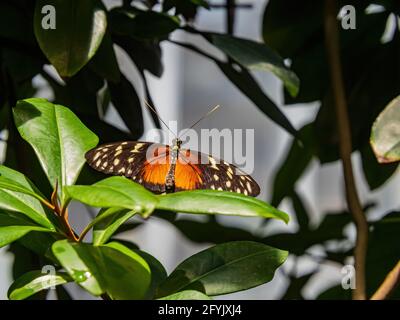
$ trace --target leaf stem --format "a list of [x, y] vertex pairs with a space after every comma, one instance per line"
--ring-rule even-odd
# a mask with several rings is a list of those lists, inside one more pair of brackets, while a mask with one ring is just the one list
[[223, 61], [221, 61], [205, 52], [201, 50], [194, 46], [195, 45], [179, 42], [174, 40], [168, 39], [169, 42], [182, 47], [188, 49], [197, 53], [217, 63]]
[[400, 282], [400, 260], [399, 260], [395, 267], [392, 269], [383, 282], [374, 294], [372, 295], [371, 300], [382, 300], [388, 298], [389, 296], [397, 286]]
[[55, 187], [51, 196], [51, 201], [53, 208], [53, 210], [59, 218], [65, 230], [67, 237], [77, 242], [79, 238], [73, 230], [68, 220], [68, 207], [67, 209], [68, 201], [61, 209], [58, 202], [58, 181], [56, 181], [56, 183]]
[[339, 149], [342, 162], [345, 185], [345, 189], [348, 206], [356, 226], [356, 241], [354, 253], [356, 276], [356, 288], [353, 292], [353, 299], [362, 300], [366, 299], [365, 268], [365, 264], [368, 240], [368, 225], [359, 198], [354, 178], [351, 158], [352, 148], [350, 125], [347, 110], [347, 105], [343, 80], [340, 51], [339, 35], [337, 21], [337, 4], [335, 0], [325, 0], [325, 43], [330, 70], [332, 87], [337, 120], [337, 127], [339, 135]]
[[78, 241], [78, 242], [82, 242], [82, 241], [85, 237], [86, 235], [90, 230], [93, 226], [90, 224], [86, 226], [84, 230], [83, 230], [79, 236]]

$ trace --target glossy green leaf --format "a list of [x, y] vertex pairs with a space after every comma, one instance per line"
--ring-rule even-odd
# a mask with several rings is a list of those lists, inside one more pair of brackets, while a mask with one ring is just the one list
[[180, 264], [160, 287], [158, 293], [158, 297], [166, 296], [179, 291], [188, 290], [196, 290], [212, 296], [226, 294], [251, 288], [270, 281], [273, 277], [276, 269], [287, 259], [288, 252], [273, 248], [263, 244], [249, 241], [237, 241], [220, 244], [200, 252], [188, 258]]
[[140, 185], [124, 177], [114, 176], [100, 181], [90, 186], [82, 186], [80, 185], [67, 187], [67, 191], [70, 197], [81, 202], [94, 207], [107, 208], [115, 207], [128, 209], [136, 211], [145, 217], [151, 214], [155, 207], [157, 201], [157, 197]]
[[132, 249], [132, 251], [139, 255], [146, 261], [150, 268], [151, 272], [151, 282], [148, 293], [147, 292], [146, 299], [152, 299], [154, 296], [158, 287], [167, 277], [167, 273], [163, 265], [154, 257], [148, 253], [144, 251], [137, 249]]
[[[0, 165], [0, 208], [11, 211], [17, 212], [28, 217], [38, 224], [51, 230], [55, 230], [51, 222], [47, 219], [46, 214], [52, 214], [52, 212], [47, 211], [37, 198], [45, 198], [27, 177], [20, 173], [4, 166]], [[35, 197], [31, 196], [35, 194]]]
[[211, 34], [212, 43], [230, 57], [248, 69], [266, 71], [271, 72], [281, 79], [289, 92], [292, 96], [296, 96], [299, 90], [299, 80], [295, 73], [285, 66], [283, 59], [274, 51], [265, 44], [245, 39], [233, 37], [229, 35], [215, 34]]
[[151, 275], [151, 282], [147, 293], [146, 294], [145, 299], [153, 299], [157, 287], [167, 278], [167, 273], [165, 269], [161, 263], [154, 257], [148, 253], [143, 251], [136, 248], [129, 242], [118, 240], [106, 244], [106, 246], [113, 248], [125, 254], [126, 254], [134, 259], [138, 259], [142, 258], [146, 262], [150, 269]]
[[135, 211], [127, 209], [115, 208], [108, 208], [106, 209], [102, 209], [96, 217], [97, 218], [93, 219], [85, 229], [89, 229], [93, 226], [93, 245], [101, 245], [107, 242], [108, 240], [120, 226], [124, 223], [134, 215], [135, 215]]
[[159, 201], [156, 205], [157, 209], [198, 214], [210, 214], [233, 215], [252, 217], [274, 218], [284, 221], [286, 224], [289, 220], [289, 216], [285, 213], [277, 209], [262, 201], [255, 198], [236, 193], [212, 190], [194, 190], [192, 191], [184, 191], [158, 196]]
[[252, 75], [245, 69], [237, 70], [227, 63], [217, 63], [217, 64], [221, 70], [230, 81], [245, 95], [267, 116], [274, 122], [283, 128], [289, 133], [296, 136], [297, 132], [285, 115], [271, 99], [266, 95]]
[[16, 192], [25, 194], [33, 197], [40, 201], [45, 201], [44, 197], [18, 183], [13, 180], [6, 178], [0, 175], [0, 189], [14, 191]]
[[40, 271], [32, 271], [25, 274], [13, 282], [11, 286], [8, 291], [8, 298], [11, 300], [22, 300], [28, 298], [34, 294], [46, 289], [72, 281], [70, 277], [63, 273], [58, 272], [54, 274], [43, 273]]
[[24, 236], [28, 233], [32, 231], [51, 232], [51, 230], [37, 225], [32, 221], [30, 221], [21, 217], [16, 213], [10, 212], [4, 212], [0, 211], [0, 248], [6, 245], [15, 241]]
[[164, 267], [155, 257], [144, 251], [139, 249], [134, 243], [126, 241], [119, 239], [113, 239], [116, 240], [105, 245], [110, 246], [123, 252], [124, 251], [129, 250], [133, 252], [138, 255], [146, 261], [149, 266], [151, 273], [151, 283], [148, 291], [146, 295], [145, 299], [153, 299], [157, 287], [167, 278], [167, 273]]
[[[97, 145], [98, 141], [97, 136], [84, 126], [80, 120], [67, 108], [60, 105], [55, 105], [44, 99], [38, 98], [32, 98], [19, 101], [13, 110], [15, 122], [21, 135], [34, 149], [42, 167], [48, 178], [53, 188], [55, 188], [57, 182], [60, 187], [74, 184], [85, 162], [84, 153]], [[61, 201], [65, 202], [65, 195], [61, 191]]]
[[[38, 258], [38, 263], [37, 267], [42, 267], [43, 263], [43, 259], [42, 261], [39, 260], [44, 258], [55, 263], [57, 262], [52, 252], [51, 247], [54, 242], [66, 237], [59, 233], [40, 232], [32, 231], [27, 234], [18, 240], [19, 244], [23, 245], [23, 247], [29, 249], [30, 252]], [[25, 271], [33, 270], [31, 268]]]
[[[106, 30], [107, 23], [106, 12], [104, 7], [100, 1], [96, 0], [71, 0], [67, 1], [61, 0], [40, 0], [36, 2], [34, 18], [34, 29], [36, 38], [43, 52], [62, 77], [69, 77], [75, 74], [93, 57], [101, 42]], [[55, 9], [55, 28], [43, 28], [42, 21], [47, 19], [41, 11], [45, 5], [52, 5]]]
[[377, 158], [380, 163], [388, 163], [398, 161], [400, 160], [400, 96], [393, 99], [390, 103], [378, 117], [373, 125], [370, 139], [373, 150]]
[[179, 292], [157, 299], [159, 300], [212, 300], [210, 297], [201, 292], [194, 290], [185, 290], [183, 291]]
[[110, 10], [109, 14], [111, 28], [114, 33], [121, 35], [128, 35], [135, 38], [142, 39], [150, 39], [163, 38], [180, 26], [180, 22], [179, 17], [167, 15], [169, 14], [153, 11], [141, 11], [134, 8], [127, 9], [123, 8], [118, 8]]
[[78, 243], [71, 243], [66, 240], [62, 240], [54, 243], [52, 247], [52, 251], [64, 268], [75, 282], [95, 296], [99, 296], [105, 292], [113, 299], [140, 299], [144, 298], [151, 282], [150, 269], [146, 262], [139, 256], [132, 253], [128, 254], [107, 246], [93, 246], [88, 244]]

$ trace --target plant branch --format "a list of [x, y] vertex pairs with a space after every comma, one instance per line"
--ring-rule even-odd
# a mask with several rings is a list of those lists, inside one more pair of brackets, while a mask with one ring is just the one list
[[368, 226], [359, 198], [354, 177], [351, 158], [352, 148], [350, 124], [347, 109], [347, 105], [343, 80], [340, 52], [339, 36], [337, 20], [337, 9], [336, 0], [325, 0], [325, 42], [330, 70], [332, 87], [337, 120], [337, 127], [339, 135], [339, 149], [342, 162], [345, 185], [347, 204], [352, 215], [356, 228], [356, 241], [354, 253], [356, 276], [356, 288], [353, 292], [353, 299], [361, 300], [366, 299], [365, 268], [365, 264], [368, 240]]
[[390, 295], [400, 282], [400, 260], [399, 260], [395, 267], [392, 269], [383, 282], [374, 294], [372, 295], [371, 300], [381, 300], [386, 299]]

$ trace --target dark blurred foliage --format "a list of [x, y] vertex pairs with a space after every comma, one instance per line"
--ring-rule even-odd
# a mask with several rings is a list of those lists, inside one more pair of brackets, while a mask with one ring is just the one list
[[[115, 6], [107, 13], [109, 22], [106, 34], [96, 55], [75, 75], [60, 82], [43, 68], [49, 62], [39, 47], [33, 31], [34, 0], [1, 0], [0, 5], [0, 131], [8, 129], [7, 151], [4, 164], [27, 174], [41, 190], [51, 192], [32, 151], [17, 133], [11, 118], [11, 110], [18, 99], [34, 96], [36, 91], [31, 79], [40, 74], [52, 89], [57, 103], [70, 107], [90, 129], [98, 135], [101, 142], [140, 138], [144, 130], [141, 104], [136, 86], [129, 81], [116, 62], [113, 44], [123, 49], [139, 71], [147, 100], [154, 105], [147, 84], [146, 73], [161, 77], [164, 71], [161, 43], [169, 40], [170, 34], [178, 28], [191, 33], [198, 33], [211, 43], [210, 35], [195, 29], [191, 24], [199, 9], [216, 10], [209, 2], [201, 0], [169, 0], [115, 1]], [[317, 101], [321, 104], [315, 121], [306, 125], [296, 133], [283, 115], [244, 66], [227, 59], [217, 64], [229, 81], [233, 82], [261, 111], [299, 138], [295, 139], [275, 177], [272, 204], [277, 207], [286, 197], [291, 201], [298, 225], [297, 232], [260, 236], [236, 227], [226, 227], [212, 217], [202, 222], [180, 219], [170, 216], [166, 219], [191, 241], [199, 243], [219, 243], [235, 240], [252, 240], [289, 250], [297, 265], [298, 257], [305, 257], [321, 264], [332, 262], [342, 265], [352, 254], [353, 243], [344, 233], [344, 228], [351, 224], [350, 214], [346, 212], [320, 213], [323, 217], [318, 227], [309, 224], [309, 209], [303, 196], [296, 191], [296, 183], [308, 167], [312, 159], [318, 159], [322, 165], [338, 161], [338, 141], [324, 41], [323, 18], [323, 1], [270, 0], [265, 9], [262, 30], [264, 43], [288, 60], [301, 82], [299, 94], [294, 97], [285, 91], [285, 105]], [[383, 43], [382, 36], [387, 27], [389, 18], [400, 14], [400, 4], [397, 0], [355, 1], [339, 1], [340, 6], [351, 4], [357, 8], [357, 30], [341, 30], [340, 36], [346, 94], [348, 99], [354, 151], [358, 151], [361, 155], [365, 177], [371, 191], [381, 187], [394, 173], [396, 165], [379, 165], [372, 154], [369, 144], [370, 129], [373, 121], [388, 102], [400, 93], [400, 34], [396, 24], [392, 36]], [[367, 263], [368, 294], [373, 292], [400, 256], [400, 247], [397, 234], [400, 227], [397, 213], [390, 213], [381, 221], [371, 222], [371, 237]], [[16, 257], [13, 270], [14, 277], [41, 264], [29, 249], [29, 238], [9, 247]], [[293, 271], [286, 274], [290, 283], [282, 299], [303, 299], [302, 290], [318, 270], [300, 275]], [[104, 116], [111, 102], [129, 131], [120, 130], [105, 121]], [[320, 298], [350, 298], [350, 293], [339, 286], [320, 294]], [[89, 183], [100, 178], [94, 172], [84, 169], [80, 183]], [[140, 13], [140, 19], [133, 24], [126, 20], [126, 12]], [[364, 10], [371, 4], [381, 5], [378, 13], [368, 13]], [[309, 250], [314, 246], [322, 247], [324, 253], [317, 257]], [[137, 227], [137, 223], [124, 225], [120, 231], [130, 230]], [[59, 298], [68, 299], [68, 293], [60, 286]], [[201, 49], [181, 44], [188, 49], [204, 55]], [[227, 21], [233, 23], [234, 19], [227, 13]], [[169, 14], [167, 18], [155, 9]], [[154, 125], [161, 126], [155, 116]], [[365, 204], [366, 209], [373, 210], [369, 204]], [[332, 250], [332, 243], [336, 244], [336, 250]], [[233, 28], [228, 23], [227, 32]], [[211, 62], [218, 61], [209, 56]], [[158, 217], [166, 218], [161, 212]]]

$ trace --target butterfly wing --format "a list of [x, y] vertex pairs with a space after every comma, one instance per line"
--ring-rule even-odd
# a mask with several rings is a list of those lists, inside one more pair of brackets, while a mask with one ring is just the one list
[[235, 166], [206, 154], [185, 149], [180, 151], [175, 173], [175, 184], [177, 190], [210, 189], [235, 192], [256, 197], [260, 192], [259, 186], [253, 178]]
[[126, 141], [101, 145], [87, 152], [85, 156], [89, 165], [96, 170], [109, 174], [124, 176], [131, 179], [136, 182], [141, 184], [146, 188], [157, 193], [161, 193], [165, 191], [165, 179], [169, 166], [169, 146], [152, 143], [136, 141]]
[[[102, 145], [88, 152], [85, 156], [87, 161], [90, 166], [99, 171], [109, 174], [124, 176], [131, 179], [136, 182], [141, 184], [146, 188], [156, 193], [165, 193], [165, 181], [170, 165], [170, 147], [166, 145], [136, 141], [129, 142], [120, 142]], [[233, 165], [202, 153], [185, 149], [181, 149], [179, 153], [178, 159], [175, 170], [175, 191], [202, 189], [208, 189], [221, 190], [241, 193], [252, 196], [257, 196], [260, 192], [260, 188], [254, 179]]]

